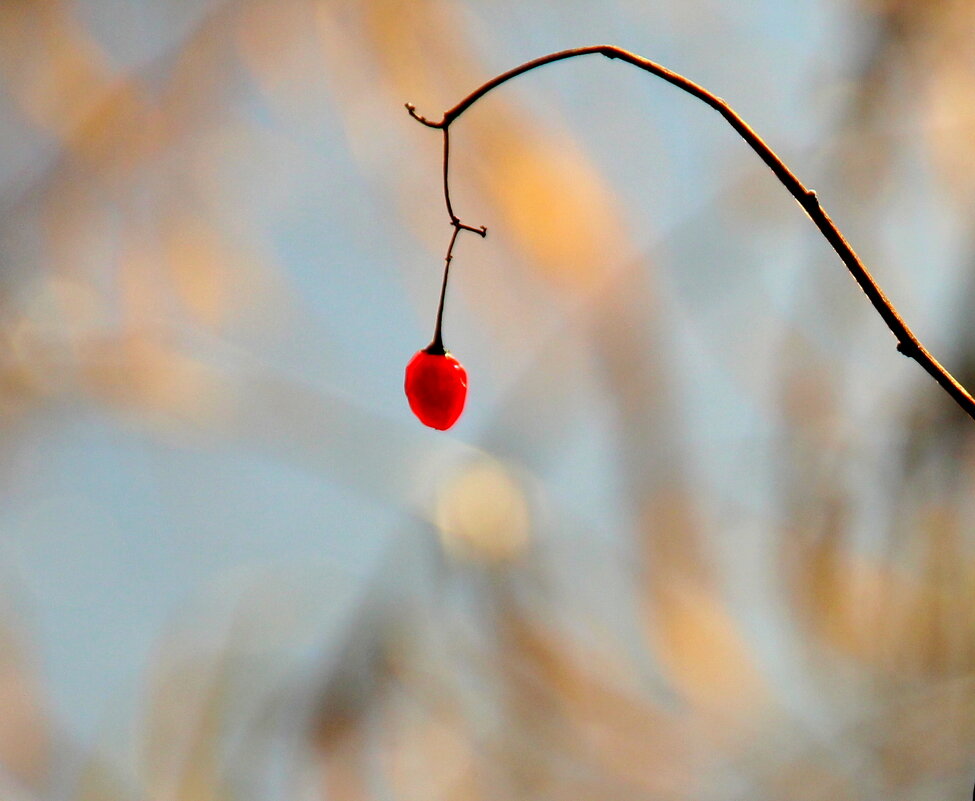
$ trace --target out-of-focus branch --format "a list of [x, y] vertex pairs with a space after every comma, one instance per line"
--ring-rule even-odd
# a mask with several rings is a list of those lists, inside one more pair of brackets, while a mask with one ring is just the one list
[[425, 126], [442, 130], [444, 138], [443, 175], [445, 201], [450, 222], [454, 229], [448, 248], [434, 340], [430, 347], [442, 346], [440, 332], [446, 287], [453, 247], [459, 230], [469, 230], [484, 236], [487, 231], [463, 224], [453, 211], [450, 200], [448, 175], [449, 143], [448, 133], [450, 125], [483, 96], [511, 79], [547, 64], [579, 56], [596, 54], [627, 62], [676, 86], [718, 111], [769, 168], [798, 202], [843, 262], [897, 340], [897, 350], [918, 362], [971, 418], [975, 419], [975, 399], [933, 356], [918, 339], [872, 276], [860, 258], [821, 205], [815, 192], [807, 188], [763, 139], [722, 99], [685, 77], [649, 60], [615, 46], [597, 45], [561, 51], [532, 60], [499, 75], [477, 88], [443, 114], [439, 121], [433, 121], [417, 113], [414, 104], [405, 105], [411, 116]]

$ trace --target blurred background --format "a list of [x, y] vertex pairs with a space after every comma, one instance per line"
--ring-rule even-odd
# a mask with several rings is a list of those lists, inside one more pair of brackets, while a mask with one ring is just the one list
[[547, 67], [491, 93], [451, 129], [454, 209], [490, 235], [458, 240], [444, 338], [470, 373], [469, 409], [449, 434], [423, 428], [410, 414], [401, 388], [405, 362], [430, 340], [449, 225], [440, 194], [440, 136], [408, 119], [405, 101], [434, 118], [487, 78], [549, 50], [613, 43], [670, 66], [729, 100], [819, 196], [924, 343], [970, 388], [974, 382], [975, 6], [966, 0], [516, 2], [505, 0], [4, 0], [0, 5], [0, 795], [7, 801], [234, 801], [246, 799], [565, 799], [968, 799], [975, 773], [975, 427], [916, 365], [895, 352], [894, 339], [793, 200], [714, 111], [632, 67], [593, 56]]

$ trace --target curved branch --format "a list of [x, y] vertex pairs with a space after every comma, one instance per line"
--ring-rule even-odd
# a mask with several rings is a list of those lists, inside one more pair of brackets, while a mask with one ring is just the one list
[[[872, 276], [860, 258], [821, 205], [815, 192], [806, 188], [782, 160], [748, 124], [722, 99], [685, 77], [649, 60], [615, 46], [595, 45], [551, 53], [525, 63], [499, 75], [474, 90], [453, 107], [446, 111], [440, 121], [432, 121], [418, 114], [412, 104], [406, 104], [410, 115], [425, 126], [442, 129], [444, 133], [444, 192], [451, 223], [455, 228], [451, 249], [460, 228], [483, 234], [482, 230], [463, 225], [454, 214], [450, 204], [447, 176], [447, 134], [450, 125], [483, 96], [513, 78], [548, 64], [575, 57], [596, 54], [626, 62], [654, 75], [692, 95], [717, 111], [764, 162], [801, 206], [843, 262], [882, 319], [897, 339], [897, 350], [918, 362], [970, 417], [975, 418], [975, 399], [933, 356], [921, 343]], [[438, 335], [444, 295], [442, 291], [440, 310], [438, 314]]]

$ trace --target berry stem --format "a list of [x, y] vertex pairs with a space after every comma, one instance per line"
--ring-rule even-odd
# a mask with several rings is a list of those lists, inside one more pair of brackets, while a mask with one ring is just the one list
[[[454, 245], [461, 230], [469, 231], [485, 238], [487, 231], [486, 227], [476, 228], [463, 223], [454, 213], [451, 202], [449, 184], [449, 125], [442, 126], [443, 134], [443, 193], [450, 224], [453, 228], [445, 256], [445, 264], [433, 338], [431, 342], [424, 350], [428, 353], [435, 355], [442, 355], [446, 352], [443, 345], [442, 332], [442, 324], [447, 286]], [[407, 109], [414, 118], [423, 120], [415, 114], [415, 108], [407, 103]]]
[[442, 336], [442, 324], [446, 293], [453, 248], [460, 230], [459, 226], [455, 224], [450, 240], [445, 258], [445, 263], [435, 325], [434, 335], [432, 340], [425, 350], [428, 354], [443, 355], [445, 351]]
[[449, 142], [448, 127], [483, 96], [511, 79], [547, 64], [579, 56], [595, 54], [629, 63], [689, 93], [717, 111], [762, 160], [796, 200], [843, 262], [896, 339], [898, 352], [915, 360], [969, 416], [975, 419], [975, 399], [933, 356], [921, 343], [872, 276], [860, 258], [821, 205], [815, 192], [806, 188], [776, 153], [724, 100], [679, 74], [633, 53], [611, 45], [594, 45], [551, 53], [520, 65], [495, 77], [477, 88], [444, 113], [440, 121], [432, 121], [418, 114], [412, 104], [405, 105], [409, 114], [424, 126], [442, 129], [444, 137], [443, 170], [444, 196], [450, 222], [454, 229], [448, 248], [435, 337], [430, 347], [441, 346], [440, 330], [445, 291], [453, 245], [460, 230], [468, 230], [484, 236], [487, 229], [466, 226], [453, 212], [450, 200], [448, 174]]

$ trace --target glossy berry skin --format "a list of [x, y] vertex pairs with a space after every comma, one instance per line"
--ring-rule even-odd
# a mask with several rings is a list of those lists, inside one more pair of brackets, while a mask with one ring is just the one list
[[448, 352], [439, 353], [422, 350], [416, 353], [407, 365], [405, 375], [405, 390], [411, 409], [421, 422], [430, 427], [440, 430], [449, 429], [459, 418], [464, 408], [467, 391], [467, 375], [465, 369], [455, 357]]

